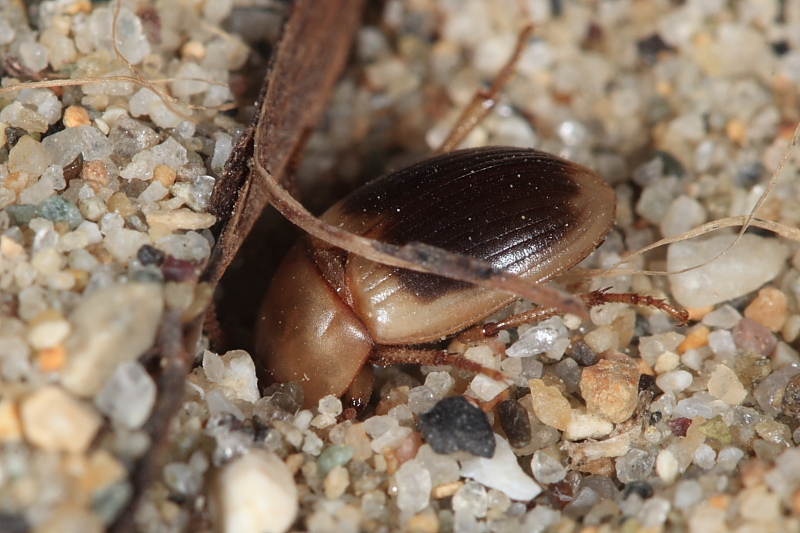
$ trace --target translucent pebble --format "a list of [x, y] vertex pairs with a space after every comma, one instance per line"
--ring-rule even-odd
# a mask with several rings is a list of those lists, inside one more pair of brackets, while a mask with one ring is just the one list
[[202, 209], [206, 208], [213, 192], [216, 180], [213, 176], [205, 175], [200, 175], [195, 178], [193, 182], [193, 186], [191, 190], [191, 196], [196, 206]]
[[111, 155], [112, 151], [112, 145], [108, 138], [95, 128], [84, 125], [80, 125], [60, 131], [43, 139], [42, 144], [48, 155], [51, 163], [65, 167], [74, 161], [78, 155], [82, 154], [85, 161], [101, 160]]
[[672, 416], [678, 418], [685, 418], [692, 419], [698, 416], [708, 419], [712, 419], [715, 415], [713, 403], [717, 398], [706, 392], [698, 392], [691, 396], [679, 401], [675, 406], [672, 412]]
[[47, 48], [47, 52], [48, 60], [53, 70], [58, 71], [75, 60], [77, 51], [73, 41], [70, 37], [64, 35], [54, 28], [48, 28], [41, 33], [40, 43]]
[[418, 451], [416, 459], [430, 474], [433, 486], [437, 486], [453, 482], [459, 479], [460, 473], [460, 467], [457, 461], [448, 455], [444, 455], [434, 452], [430, 445], [424, 444]]
[[201, 80], [210, 79], [211, 76], [201, 67], [197, 63], [191, 62], [185, 62], [180, 65], [173, 76], [174, 81], [170, 82], [170, 86], [172, 90], [173, 96], [183, 99], [187, 99], [193, 95], [206, 91], [209, 87], [209, 83]]
[[650, 367], [654, 366], [659, 356], [666, 351], [676, 351], [681, 342], [685, 339], [685, 336], [675, 332], [669, 332], [656, 335], [641, 337], [639, 341], [639, 345], [640, 357], [646, 361]]
[[121, 115], [109, 132], [108, 137], [113, 146], [114, 153], [119, 156], [125, 158], [132, 158], [138, 153], [156, 145], [159, 139], [158, 135], [153, 129], [148, 127], [140, 122], [125, 115]]
[[232, 391], [235, 398], [246, 402], [255, 403], [261, 396], [258, 389], [255, 367], [252, 357], [246, 352], [242, 350], [231, 350], [220, 357], [207, 349], [204, 354], [203, 364], [206, 375], [209, 381], [225, 387]]
[[191, 467], [189, 464], [180, 462], [173, 462], [164, 465], [163, 476], [164, 480], [168, 487], [179, 494], [187, 496], [192, 496], [197, 494], [203, 486], [203, 473]]
[[531, 328], [525, 331], [514, 344], [507, 348], [506, 353], [509, 357], [519, 357], [535, 355], [546, 352], [552, 348], [557, 339], [561, 337], [566, 337], [566, 329], [560, 317], [556, 317], [542, 322], [538, 325]]
[[712, 373], [708, 383], [708, 392], [729, 404], [736, 405], [740, 404], [747, 395], [747, 390], [743, 387], [735, 373], [728, 367], [721, 364], [716, 367]]
[[335, 417], [342, 413], [342, 404], [340, 399], [336, 397], [331, 395], [327, 395], [319, 400], [318, 405], [318, 409], [320, 413], [327, 414], [331, 415]]
[[729, 472], [734, 470], [739, 462], [744, 456], [744, 451], [736, 447], [728, 446], [720, 450], [717, 456], [717, 464], [724, 470]]
[[681, 392], [691, 385], [693, 378], [692, 374], [683, 370], [675, 370], [673, 371], [659, 375], [656, 379], [656, 383], [659, 388], [665, 392]]
[[478, 483], [470, 481], [461, 486], [453, 496], [452, 503], [454, 513], [464, 513], [476, 518], [485, 518], [488, 507], [488, 495], [485, 487]]
[[153, 180], [148, 186], [138, 197], [139, 202], [150, 203], [161, 200], [169, 194], [169, 190], [163, 186], [160, 182]]
[[241, 410], [230, 401], [221, 388], [216, 388], [206, 393], [205, 400], [207, 404], [210, 417], [222, 415], [231, 415], [239, 420], [244, 420], [245, 417]]
[[46, 47], [38, 43], [27, 41], [19, 45], [19, 56], [24, 66], [33, 72], [38, 72], [47, 67], [48, 61], [48, 51]]
[[217, 176], [221, 176], [224, 170], [224, 166], [232, 150], [232, 138], [229, 134], [220, 133], [215, 136], [216, 140], [213, 156], [211, 162], [211, 169]]
[[669, 175], [668, 177], [664, 177], [645, 187], [635, 208], [636, 213], [655, 225], [659, 225], [666, 214], [668, 207], [677, 193], [678, 189], [678, 179]]
[[645, 501], [640, 511], [637, 515], [643, 528], [649, 529], [650, 528], [655, 529], [659, 528], [666, 522], [668, 514], [671, 508], [670, 501], [662, 497], [656, 496]]
[[372, 441], [371, 446], [372, 450], [376, 453], [381, 453], [386, 448], [392, 449], [397, 447], [410, 435], [412, 431], [410, 428], [403, 426], [398, 426], [388, 430]]
[[19, 102], [35, 108], [37, 112], [43, 116], [49, 124], [54, 124], [61, 119], [62, 103], [51, 89], [43, 88], [38, 88], [34, 89], [22, 89], [15, 100]]
[[209, 242], [200, 234], [194, 231], [190, 231], [182, 235], [177, 234], [169, 235], [160, 239], [155, 243], [156, 247], [168, 255], [178, 259], [196, 263], [200, 262], [210, 257], [211, 249]]
[[736, 352], [736, 345], [730, 331], [726, 330], [717, 330], [710, 333], [708, 339], [709, 347], [714, 354], [718, 356], [725, 357], [733, 356]]
[[670, 205], [661, 221], [660, 228], [662, 235], [666, 238], [674, 236], [687, 231], [705, 222], [706, 218], [705, 208], [696, 200], [686, 195], [680, 195]]
[[753, 291], [774, 278], [780, 271], [788, 255], [787, 247], [780, 240], [745, 234], [739, 242], [722, 257], [716, 257], [731, 245], [736, 237], [732, 235], [723, 235], [706, 239], [701, 242], [685, 241], [670, 244], [667, 253], [667, 270], [676, 271], [699, 265], [713, 259], [714, 261], [692, 271], [670, 276], [670, 280], [673, 296], [680, 305], [690, 308], [702, 307], [733, 299]]
[[387, 416], [373, 416], [366, 420], [363, 425], [366, 432], [369, 436], [374, 438], [379, 436], [390, 430], [399, 426], [398, 422], [394, 418]]
[[638, 448], [633, 448], [624, 455], [616, 460], [615, 466], [618, 479], [623, 483], [630, 483], [636, 481], [645, 480], [652, 472], [656, 459], [655, 454], [649, 451]]
[[16, 34], [14, 29], [6, 19], [0, 17], [0, 45], [5, 45], [13, 41]]
[[21, 128], [29, 132], [36, 132], [43, 133], [47, 130], [49, 125], [46, 118], [39, 113], [30, 109], [19, 102], [14, 102], [0, 110], [0, 121], [8, 123], [11, 126]]
[[713, 448], [706, 444], [702, 444], [696, 448], [693, 454], [693, 463], [706, 470], [713, 468], [716, 463], [716, 453]]
[[398, 507], [402, 512], [411, 513], [416, 513], [426, 508], [429, 504], [432, 485], [430, 474], [417, 460], [414, 459], [404, 462], [395, 474], [394, 478], [397, 489], [397, 503]]
[[436, 404], [439, 399], [435, 396], [433, 391], [426, 385], [415, 387], [409, 390], [408, 395], [408, 405], [413, 413], [417, 414], [430, 411]]
[[531, 533], [541, 533], [552, 530], [562, 519], [560, 511], [541, 505], [537, 505], [525, 515], [524, 530]]
[[733, 307], [727, 304], [725, 304], [704, 316], [702, 322], [706, 326], [719, 328], [722, 329], [730, 329], [738, 324], [742, 317], [741, 313]]
[[494, 456], [490, 458], [480, 457], [471, 458], [462, 462], [461, 476], [473, 479], [484, 485], [501, 491], [513, 500], [524, 501], [530, 501], [543, 491], [541, 487], [520, 468], [516, 457], [507, 441], [495, 433], [496, 448]]
[[534, 454], [531, 460], [531, 469], [534, 479], [540, 483], [545, 484], [551, 484], [561, 481], [566, 475], [566, 470], [560, 462], [541, 450], [537, 450]]
[[426, 376], [424, 386], [430, 389], [435, 398], [438, 400], [449, 394], [454, 385], [455, 381], [453, 377], [447, 372], [440, 371], [438, 372], [431, 372]]
[[103, 243], [105, 247], [117, 261], [124, 263], [133, 258], [141, 247], [150, 243], [150, 239], [147, 234], [139, 231], [125, 228], [120, 228], [108, 232]]

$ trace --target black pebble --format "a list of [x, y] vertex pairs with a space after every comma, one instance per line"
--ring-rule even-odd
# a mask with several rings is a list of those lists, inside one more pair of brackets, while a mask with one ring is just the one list
[[630, 495], [634, 493], [638, 494], [643, 499], [649, 499], [653, 494], [653, 489], [651, 485], [644, 481], [632, 481], [626, 485], [622, 492], [622, 499], [624, 500]]
[[496, 411], [498, 415], [500, 424], [508, 439], [511, 446], [515, 448], [521, 448], [528, 445], [531, 440], [531, 425], [527, 410], [515, 400], [505, 400], [498, 405]]
[[469, 452], [477, 456], [490, 458], [494, 455], [496, 443], [487, 415], [479, 408], [472, 405], [464, 396], [452, 396], [439, 401], [430, 411], [419, 415], [419, 427], [426, 440], [436, 453], [445, 454], [461, 450]]
[[142, 245], [137, 252], [137, 259], [144, 265], [155, 265], [159, 266], [164, 262], [165, 256], [164, 252], [150, 245]]

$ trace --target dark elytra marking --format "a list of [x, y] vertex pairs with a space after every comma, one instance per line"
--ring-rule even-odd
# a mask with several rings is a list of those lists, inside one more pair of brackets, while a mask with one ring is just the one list
[[[514, 148], [498, 147], [493, 149], [464, 150], [441, 155], [380, 178], [359, 189], [343, 201], [342, 214], [363, 217], [372, 222], [359, 233], [392, 244], [401, 245], [419, 241], [450, 251], [486, 260], [497, 270], [518, 274], [524, 272], [573, 227], [579, 217], [573, 201], [581, 192], [574, 176], [576, 169], [550, 154]], [[392, 271], [404, 288], [424, 301], [432, 301], [445, 294], [465, 288], [470, 284], [395, 267]], [[459, 203], [453, 203], [454, 198], [464, 199]]]

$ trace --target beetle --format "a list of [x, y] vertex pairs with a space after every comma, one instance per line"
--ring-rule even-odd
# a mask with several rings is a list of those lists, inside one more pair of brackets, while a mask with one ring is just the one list
[[[614, 220], [616, 204], [615, 192], [593, 170], [539, 150], [505, 147], [486, 147], [447, 152], [374, 180], [337, 203], [320, 217], [322, 221], [354, 234], [394, 245], [422, 242], [454, 253], [474, 257], [539, 285], [562, 273], [587, 257], [606, 237]], [[418, 348], [469, 328], [515, 300], [515, 296], [493, 289], [371, 261], [307, 234], [292, 248], [275, 275], [257, 317], [255, 351], [274, 381], [295, 381], [304, 385], [307, 408], [326, 395], [342, 396], [347, 392], [353, 405], [368, 400], [373, 382], [371, 363], [383, 365], [412, 361], [432, 364], [435, 352]]]

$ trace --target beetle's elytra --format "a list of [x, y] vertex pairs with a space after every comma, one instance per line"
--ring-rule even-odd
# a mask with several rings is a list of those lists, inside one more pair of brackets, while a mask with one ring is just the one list
[[[476, 258], [540, 284], [578, 264], [602, 242], [614, 221], [615, 193], [596, 173], [580, 165], [537, 150], [503, 147], [467, 149], [440, 155], [372, 181], [329, 209], [321, 218], [350, 232], [393, 244], [422, 242]], [[340, 396], [348, 391], [362, 397], [371, 390], [371, 361], [379, 360], [380, 351], [435, 341], [467, 328], [515, 300], [512, 295], [432, 275], [379, 264], [331, 246], [317, 239], [305, 237], [294, 246], [277, 272], [261, 308], [256, 326], [256, 351], [271, 377], [278, 381], [297, 381], [306, 388], [306, 406], [315, 405], [319, 398], [329, 394]]]

